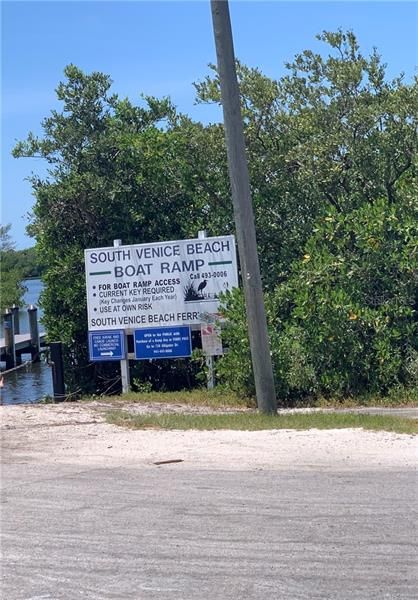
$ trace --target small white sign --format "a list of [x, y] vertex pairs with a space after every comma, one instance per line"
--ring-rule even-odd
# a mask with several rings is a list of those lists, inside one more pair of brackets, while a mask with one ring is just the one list
[[202, 349], [204, 353], [208, 356], [222, 355], [223, 351], [222, 340], [218, 329], [215, 325], [211, 324], [201, 324], [201, 333]]
[[218, 312], [220, 293], [238, 286], [236, 252], [234, 235], [207, 238], [92, 249], [85, 250], [85, 260], [88, 315], [88, 327], [89, 331], [120, 329], [133, 329], [177, 325], [199, 325], [205, 320], [202, 315]]

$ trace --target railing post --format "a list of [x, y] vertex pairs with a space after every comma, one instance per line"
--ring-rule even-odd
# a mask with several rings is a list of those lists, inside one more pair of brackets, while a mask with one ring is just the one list
[[50, 362], [52, 366], [53, 392], [54, 400], [58, 402], [66, 400], [64, 377], [64, 370], [62, 348], [62, 342], [50, 342]]
[[15, 304], [12, 305], [12, 310], [14, 325], [14, 331], [15, 335], [20, 334], [19, 312], [19, 306]]
[[28, 308], [28, 315], [30, 334], [30, 343], [31, 347], [30, 350], [33, 363], [34, 362], [39, 362], [40, 358], [40, 350], [39, 333], [38, 326], [37, 307], [31, 304]]
[[[14, 337], [20, 333], [19, 314], [19, 306], [15, 304], [13, 304], [11, 310], [12, 314], [13, 326]], [[16, 344], [17, 340], [15, 338], [15, 363], [16, 365], [20, 365], [22, 363], [22, 359], [21, 352], [17, 352], [16, 349]]]
[[5, 352], [5, 356], [6, 370], [14, 368], [16, 365], [15, 338], [14, 337], [14, 325], [13, 314], [10, 309], [6, 309], [3, 316], [4, 328]]

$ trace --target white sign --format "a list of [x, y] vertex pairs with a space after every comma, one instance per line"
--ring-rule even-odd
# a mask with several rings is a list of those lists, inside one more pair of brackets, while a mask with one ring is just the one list
[[223, 351], [222, 340], [218, 329], [215, 325], [211, 324], [201, 324], [201, 334], [202, 350], [207, 356], [211, 356], [222, 355]]
[[85, 250], [85, 260], [88, 313], [88, 327], [89, 331], [116, 329], [135, 329], [143, 327], [171, 325], [198, 324], [205, 320], [202, 315], [217, 313], [220, 293], [238, 286], [235, 240], [233, 235], [209, 238], [92, 249]]

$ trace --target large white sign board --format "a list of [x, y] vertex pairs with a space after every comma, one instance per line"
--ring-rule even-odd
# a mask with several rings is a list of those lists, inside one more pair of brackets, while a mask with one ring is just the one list
[[234, 235], [208, 238], [91, 249], [85, 250], [85, 259], [89, 330], [134, 329], [153, 326], [199, 324], [206, 319], [201, 315], [217, 313], [218, 309], [218, 297], [220, 293], [238, 286], [236, 254]]

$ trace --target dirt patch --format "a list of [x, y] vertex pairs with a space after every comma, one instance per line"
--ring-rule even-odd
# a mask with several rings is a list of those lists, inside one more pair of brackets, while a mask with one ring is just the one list
[[[417, 437], [384, 432], [372, 432], [359, 429], [317, 430], [300, 431], [288, 430], [254, 431], [182, 431], [130, 430], [107, 424], [104, 416], [107, 411], [120, 406], [94, 402], [90, 403], [66, 403], [54, 405], [36, 405], [0, 406], [2, 463], [35, 461], [45, 463], [95, 465], [99, 467], [130, 466], [137, 468], [173, 468], [224, 469], [237, 470], [301, 468], [308, 469], [335, 469], [416, 468], [417, 450]], [[156, 405], [124, 405], [123, 408], [132, 412], [226, 412], [205, 407], [184, 407], [180, 405]], [[155, 462], [166, 463], [156, 467]]]

